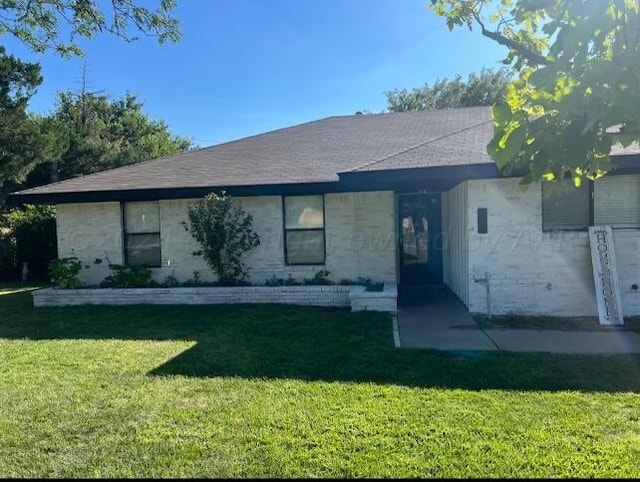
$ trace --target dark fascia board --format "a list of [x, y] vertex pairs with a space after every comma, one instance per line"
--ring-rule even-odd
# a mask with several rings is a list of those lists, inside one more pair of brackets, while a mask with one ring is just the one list
[[494, 163], [477, 164], [399, 169], [343, 172], [339, 174], [340, 181], [350, 185], [355, 188], [365, 186], [372, 188], [397, 185], [419, 183], [438, 183], [456, 181], [460, 182], [470, 179], [485, 179], [502, 177]]
[[[392, 189], [397, 192], [432, 191], [447, 190], [464, 181], [476, 179], [521, 178], [525, 176], [525, 171], [515, 171], [508, 174], [502, 174], [494, 163], [476, 164], [419, 168], [394, 169], [374, 171], [352, 171], [339, 173], [340, 180], [355, 191], [360, 190]], [[613, 156], [615, 167], [610, 175], [640, 174], [640, 155]]]
[[98, 202], [130, 202], [141, 201], [201, 198], [211, 193], [218, 193], [225, 192], [233, 196], [297, 195], [336, 192], [344, 191], [340, 183], [336, 182], [265, 185], [249, 186], [207, 187], [195, 187], [102, 191], [89, 191], [31, 194], [27, 193], [21, 194], [17, 193], [10, 196], [10, 201], [13, 206], [28, 204], [60, 204]]
[[[408, 192], [422, 190], [447, 190], [465, 180], [476, 179], [488, 179], [506, 177], [522, 177], [522, 173], [512, 173], [507, 176], [501, 175], [494, 163], [398, 169], [372, 171], [352, 171], [339, 173], [339, 181], [329, 182], [216, 187], [197, 187], [79, 192], [36, 194], [12, 194], [9, 199], [12, 206], [27, 204], [55, 204], [116, 201], [121, 202], [144, 201], [164, 199], [190, 199], [203, 197], [212, 192], [219, 193], [223, 191], [235, 196], [295, 195], [382, 190], [392, 190], [398, 192]], [[614, 156], [616, 168], [613, 174], [630, 174], [640, 173], [640, 155]]]

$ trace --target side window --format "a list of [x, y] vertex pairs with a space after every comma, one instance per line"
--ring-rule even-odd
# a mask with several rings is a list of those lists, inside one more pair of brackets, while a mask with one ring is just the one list
[[159, 205], [157, 202], [130, 202], [123, 205], [124, 227], [125, 264], [130, 265], [146, 265], [152, 267], [161, 267], [161, 261]]
[[542, 207], [543, 231], [566, 230], [586, 230], [590, 223], [591, 198], [589, 186], [588, 182], [584, 182], [579, 188], [576, 188], [571, 180], [557, 182], [542, 182]]
[[325, 263], [325, 240], [324, 217], [324, 195], [313, 195], [311, 196], [287, 196], [283, 198], [285, 246], [285, 262], [290, 265], [319, 265]]
[[611, 225], [615, 228], [640, 228], [640, 175], [608, 175], [594, 182], [594, 218], [595, 224]]

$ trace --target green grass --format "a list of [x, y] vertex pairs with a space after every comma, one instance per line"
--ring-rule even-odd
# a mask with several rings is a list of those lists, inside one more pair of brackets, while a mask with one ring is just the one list
[[490, 353], [445, 353], [394, 349], [388, 316], [275, 306], [193, 307], [87, 307], [33, 310], [29, 293], [0, 286], [0, 476], [115, 476], [544, 476], [640, 476], [640, 358], [631, 356], [578, 356]]

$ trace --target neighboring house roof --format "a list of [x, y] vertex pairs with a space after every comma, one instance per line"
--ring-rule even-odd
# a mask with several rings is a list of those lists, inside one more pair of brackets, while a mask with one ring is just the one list
[[[203, 188], [218, 188], [319, 183], [336, 183], [341, 175], [420, 168], [466, 167], [475, 166], [490, 167], [495, 173], [495, 166], [486, 152], [486, 145], [494, 133], [489, 107], [467, 108], [403, 113], [331, 117], [169, 157], [128, 166], [19, 192], [13, 195], [16, 200], [60, 199], [72, 193], [98, 193], [143, 191], [192, 190]], [[615, 154], [629, 153], [629, 149]], [[640, 152], [636, 145], [634, 153]]]

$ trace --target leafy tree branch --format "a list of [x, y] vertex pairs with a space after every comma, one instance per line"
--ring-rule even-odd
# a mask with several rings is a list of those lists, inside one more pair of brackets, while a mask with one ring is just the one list
[[461, 26], [479, 26], [484, 35], [509, 49], [505, 63], [511, 65], [518, 77], [507, 87], [504, 99], [493, 107], [494, 136], [487, 150], [503, 172], [524, 172], [524, 182], [572, 176], [576, 184], [580, 184], [583, 178], [596, 179], [615, 168], [611, 156], [612, 148], [640, 146], [640, 17], [638, 0], [432, 0], [431, 6], [435, 12], [445, 18], [450, 29]]
[[[36, 52], [41, 53], [52, 50], [64, 56], [81, 55], [82, 51], [76, 41], [77, 37], [90, 38], [100, 33], [108, 33], [128, 42], [136, 40], [142, 35], [156, 38], [161, 43], [174, 42], [180, 39], [179, 22], [173, 15], [176, 5], [175, 0], [157, 0], [157, 5], [155, 9], [142, 6], [138, 0], [111, 0], [107, 2], [96, 0], [0, 0], [0, 36], [7, 35], [13, 36]], [[68, 42], [62, 39], [68, 37]]]

